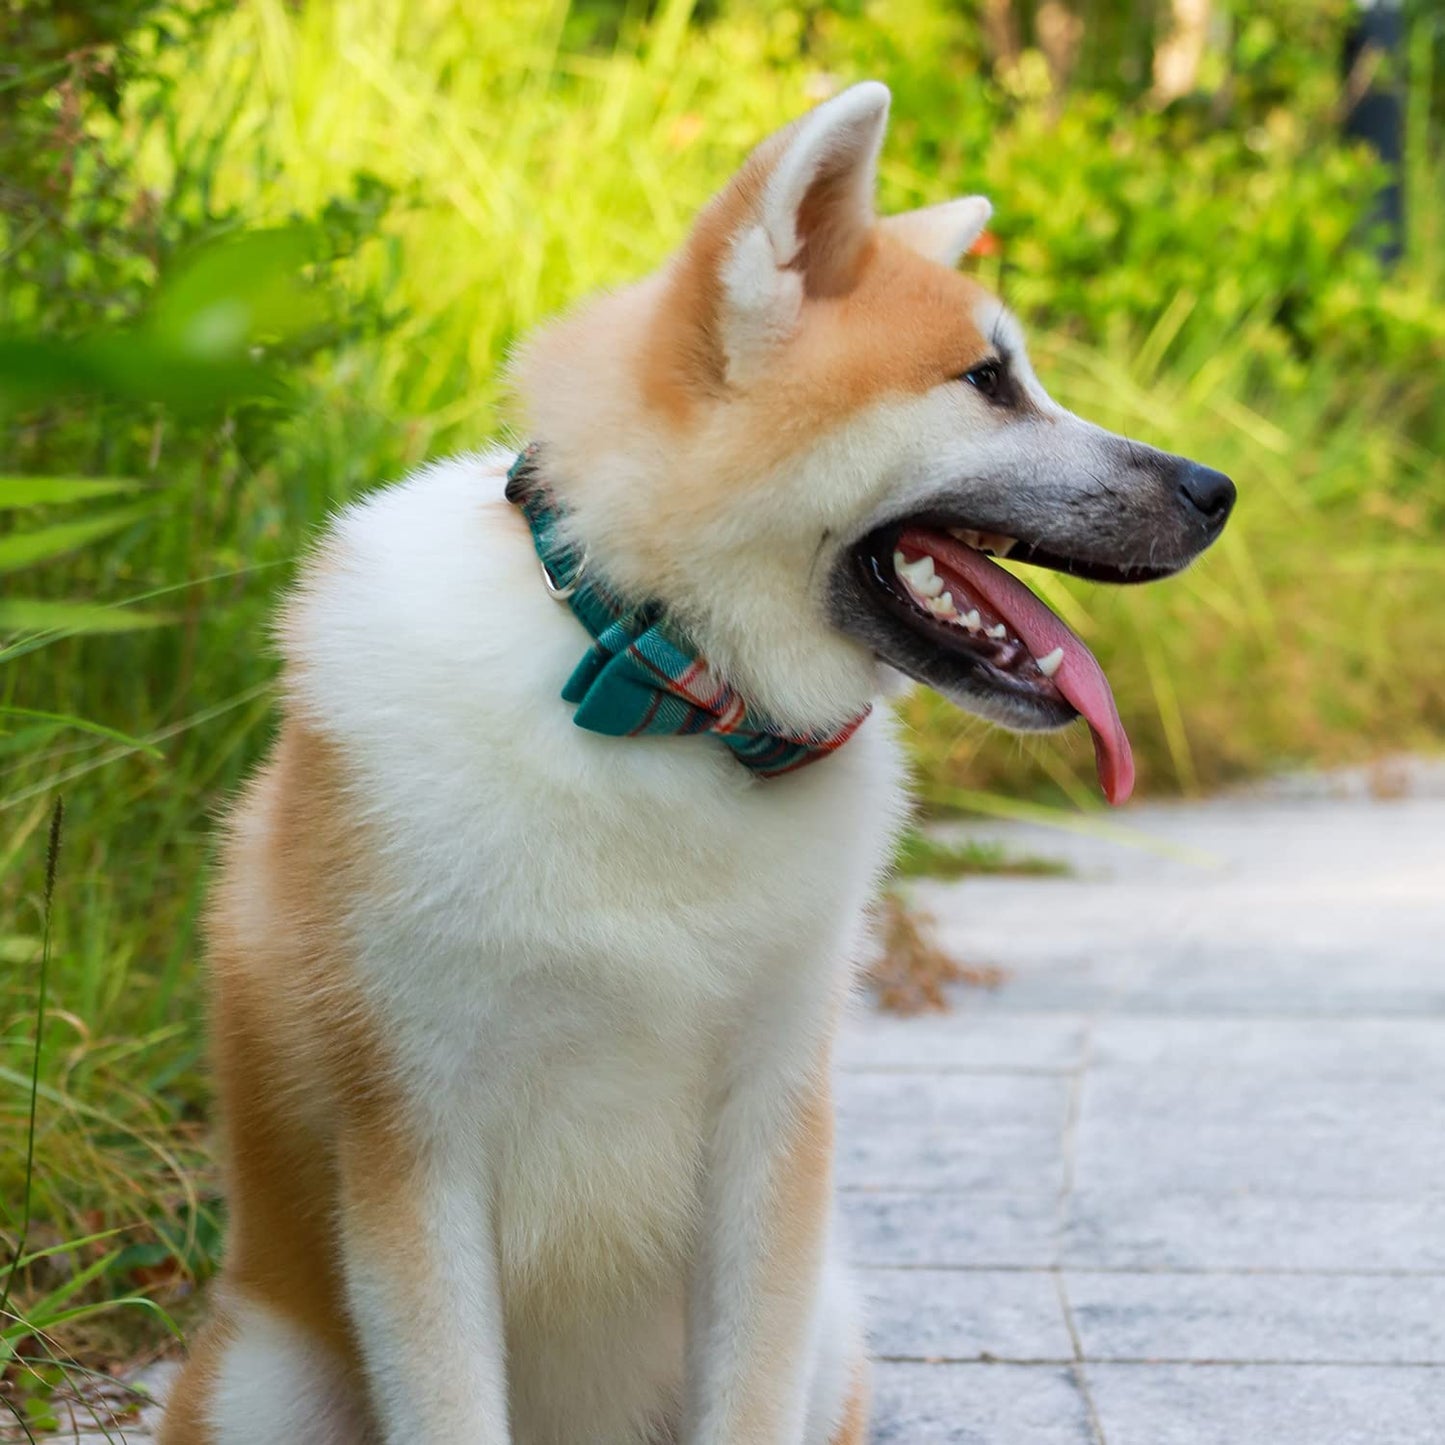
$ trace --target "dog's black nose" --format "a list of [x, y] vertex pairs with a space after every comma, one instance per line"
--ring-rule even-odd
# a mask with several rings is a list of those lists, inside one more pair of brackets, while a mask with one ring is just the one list
[[1227, 475], [1198, 463], [1187, 460], [1183, 465], [1179, 479], [1179, 491], [1182, 498], [1213, 528], [1222, 527], [1234, 504], [1236, 497], [1236, 487]]

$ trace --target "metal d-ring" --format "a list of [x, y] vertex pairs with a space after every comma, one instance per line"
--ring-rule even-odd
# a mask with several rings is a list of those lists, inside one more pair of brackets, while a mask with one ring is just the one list
[[567, 601], [574, 595], [581, 581], [588, 562], [588, 555], [585, 549], [570, 582], [565, 585], [557, 585], [545, 561], [539, 561], [545, 585], [551, 598], [558, 603]]

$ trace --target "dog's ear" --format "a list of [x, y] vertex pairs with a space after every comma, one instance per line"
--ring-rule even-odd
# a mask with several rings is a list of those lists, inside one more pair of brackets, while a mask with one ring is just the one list
[[992, 206], [984, 196], [971, 196], [887, 217], [881, 222], [882, 228], [919, 254], [951, 267], [966, 253], [982, 233], [992, 213]]
[[728, 374], [735, 379], [746, 375], [795, 327], [805, 298], [844, 294], [854, 283], [875, 219], [873, 204], [877, 159], [886, 127], [890, 93], [880, 82], [863, 82], [830, 99], [761, 146], [739, 176], [732, 193], [751, 201], [742, 223], [730, 237], [719, 267], [722, 296], [722, 333]]

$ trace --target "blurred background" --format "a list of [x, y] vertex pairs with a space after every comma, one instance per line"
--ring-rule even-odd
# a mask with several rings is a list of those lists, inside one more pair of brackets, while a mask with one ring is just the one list
[[[506, 425], [500, 363], [526, 327], [586, 292], [653, 268], [757, 139], [847, 83], [875, 76], [895, 94], [880, 189], [884, 210], [985, 191], [997, 207], [992, 228], [967, 263], [1024, 317], [1044, 384], [1088, 418], [1230, 472], [1242, 501], [1220, 545], [1184, 578], [1156, 588], [1111, 592], [1031, 571], [1028, 579], [1091, 642], [1112, 678], [1148, 795], [1194, 794], [1279, 769], [1371, 763], [1445, 740], [1445, 148], [1445, 5], [1292, 0], [893, 0], [889, 4], [467, 3], [463, 0], [248, 0], [225, 4], [4, 0], [0, 29], [0, 1233], [24, 1265], [0, 1279], [2, 1397], [40, 1428], [49, 1418], [47, 1351], [102, 1369], [167, 1337], [155, 1300], [182, 1320], [217, 1251], [216, 1181], [209, 1157], [197, 929], [214, 814], [267, 743], [274, 711], [268, 620], [299, 554], [332, 509], [426, 458], [484, 442]], [[1009, 740], [922, 694], [904, 704], [923, 798], [932, 811], [1038, 816], [1096, 808], [1088, 739]], [[67, 806], [54, 907], [46, 910], [47, 836], [58, 794]]]

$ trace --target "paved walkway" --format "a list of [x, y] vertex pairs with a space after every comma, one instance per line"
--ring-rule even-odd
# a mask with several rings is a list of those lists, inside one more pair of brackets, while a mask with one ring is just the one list
[[1373, 802], [1359, 785], [1333, 797], [1280, 787], [1242, 799], [1127, 810], [1124, 825], [1188, 856], [1025, 827], [978, 829], [1015, 851], [1067, 860], [1072, 876], [917, 884], [957, 957], [1009, 970], [997, 992], [962, 991], [951, 1014], [908, 1019], [861, 1016], [848, 1032], [841, 1060], [840, 1186], [871, 1305], [879, 1445], [1445, 1445], [1445, 770], [1421, 770], [1405, 799]]
[[1183, 858], [1018, 826], [986, 830], [1013, 850], [1068, 860], [1074, 876], [921, 883], [915, 891], [960, 959], [1005, 966], [1009, 979], [995, 994], [965, 993], [951, 1015], [858, 1020], [842, 1056], [841, 1182], [857, 1258], [866, 1268], [877, 1370], [875, 1441], [917, 1445], [1445, 1445], [1445, 778], [1424, 772], [1399, 801], [1292, 794], [1287, 787], [1241, 799], [1127, 811], [1129, 828], [1210, 856]]

